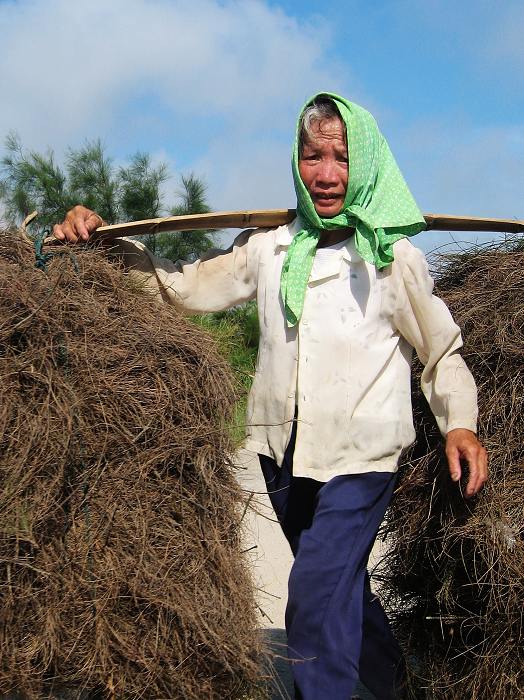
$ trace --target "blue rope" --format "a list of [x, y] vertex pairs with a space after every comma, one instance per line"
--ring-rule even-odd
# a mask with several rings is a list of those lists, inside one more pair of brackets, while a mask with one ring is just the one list
[[45, 238], [50, 235], [50, 231], [48, 229], [44, 229], [41, 233], [37, 234], [34, 242], [35, 256], [35, 267], [47, 273], [47, 265], [53, 257], [63, 255], [69, 255], [71, 261], [73, 265], [75, 272], [79, 273], [79, 269], [76, 257], [70, 251], [44, 252], [43, 247]]
[[44, 230], [39, 234], [37, 235], [34, 242], [35, 254], [35, 267], [47, 273], [47, 263], [52, 259], [53, 255], [52, 253], [43, 253], [43, 245], [45, 237], [49, 234], [48, 230]]

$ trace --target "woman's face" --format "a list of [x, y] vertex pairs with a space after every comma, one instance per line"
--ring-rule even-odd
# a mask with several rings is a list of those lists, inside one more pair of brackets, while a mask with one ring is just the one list
[[302, 180], [310, 195], [317, 213], [320, 217], [327, 218], [335, 216], [342, 210], [345, 198], [348, 181], [348, 158], [345, 127], [341, 119], [335, 117], [330, 119], [324, 119], [311, 124], [311, 135], [305, 137], [299, 157], [299, 172]]

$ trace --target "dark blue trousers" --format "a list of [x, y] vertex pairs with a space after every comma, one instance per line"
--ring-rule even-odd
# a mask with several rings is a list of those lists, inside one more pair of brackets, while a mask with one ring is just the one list
[[286, 627], [288, 638], [288, 654], [293, 663], [296, 698], [300, 700], [349, 700], [359, 678], [379, 700], [390, 700], [401, 697], [399, 689], [403, 679], [403, 663], [400, 648], [393, 636], [387, 618], [379, 600], [372, 594], [366, 566], [377, 532], [392, 494], [395, 482], [395, 474], [375, 472], [336, 477], [325, 483], [293, 475], [293, 454], [295, 435], [294, 431], [281, 468], [269, 457], [259, 455], [270, 498], [276, 514], [295, 557], [289, 580], [289, 592], [286, 613]]

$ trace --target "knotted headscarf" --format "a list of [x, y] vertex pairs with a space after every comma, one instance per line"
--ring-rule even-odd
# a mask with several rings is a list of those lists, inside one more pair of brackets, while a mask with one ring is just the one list
[[292, 169], [297, 200], [297, 212], [303, 227], [293, 238], [284, 261], [281, 278], [281, 291], [288, 325], [292, 326], [299, 322], [303, 308], [305, 295], [318, 241], [322, 231], [354, 226], [356, 249], [362, 258], [380, 269], [390, 264], [394, 259], [392, 246], [399, 239], [416, 234], [425, 228], [425, 221], [408, 188], [385, 139], [380, 132], [373, 116], [363, 108], [333, 93], [319, 93], [308, 101], [301, 112], [319, 97], [328, 97], [334, 101], [346, 130], [349, 174], [346, 195], [341, 212], [332, 218], [322, 218], [317, 213], [311, 198], [299, 174], [299, 145], [301, 121], [299, 116], [292, 158]]

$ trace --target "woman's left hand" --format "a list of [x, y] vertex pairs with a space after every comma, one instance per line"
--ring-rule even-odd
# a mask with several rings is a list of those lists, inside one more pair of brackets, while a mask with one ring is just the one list
[[486, 481], [488, 477], [488, 465], [487, 452], [483, 446], [472, 431], [465, 429], [455, 429], [446, 434], [446, 455], [448, 460], [449, 470], [453, 481], [459, 481], [462, 475], [461, 460], [467, 461], [469, 469], [469, 477], [465, 493], [466, 499], [479, 492]]

